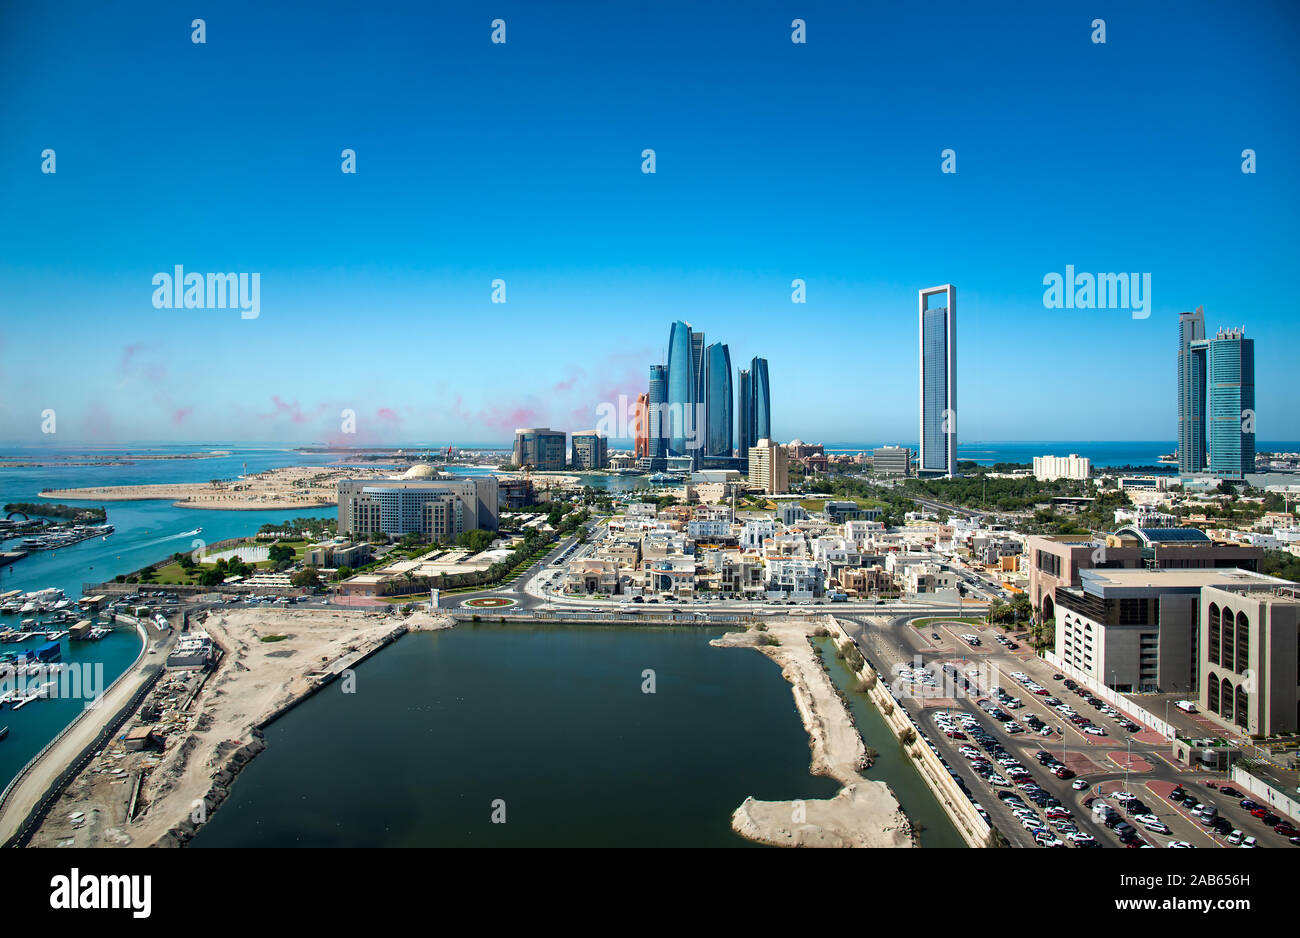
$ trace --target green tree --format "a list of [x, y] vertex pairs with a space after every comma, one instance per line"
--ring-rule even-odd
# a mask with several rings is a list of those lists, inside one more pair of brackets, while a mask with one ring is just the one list
[[293, 575], [290, 582], [295, 587], [305, 589], [312, 589], [318, 586], [320, 582], [320, 576], [315, 567], [307, 566]]
[[291, 561], [295, 555], [293, 548], [285, 544], [276, 543], [272, 545], [268, 551], [268, 559], [277, 566], [287, 561]]

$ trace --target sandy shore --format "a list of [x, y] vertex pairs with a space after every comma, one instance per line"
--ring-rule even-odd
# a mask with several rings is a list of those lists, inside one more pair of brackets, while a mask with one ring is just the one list
[[[750, 797], [733, 813], [732, 828], [749, 839], [778, 846], [909, 847], [913, 845], [911, 826], [886, 782], [865, 779], [861, 772], [866, 750], [860, 735], [808, 639], [824, 623], [821, 617], [769, 620], [765, 632], [728, 633], [710, 643], [716, 646], [754, 648], [779, 664], [792, 689], [796, 705], [810, 738], [811, 774], [830, 776], [843, 786], [833, 799], [793, 801], [759, 801]], [[768, 635], [777, 638], [779, 645], [764, 644]]]
[[[452, 627], [452, 620], [420, 611], [407, 618], [359, 610], [330, 608], [317, 610], [242, 610], [213, 614], [203, 626], [225, 653], [216, 670], [205, 676], [202, 672], [169, 672], [145, 701], [161, 706], [161, 718], [150, 726], [165, 743], [163, 751], [126, 751], [120, 737], [141, 723], [137, 715], [128, 720], [116, 741], [93, 759], [72, 781], [31, 840], [31, 846], [175, 846], [185, 843], [225, 798], [239, 770], [264, 747], [258, 726], [360, 660], [404, 631]], [[134, 819], [126, 817], [138, 779], [138, 793]]]
[[232, 480], [213, 480], [209, 482], [126, 485], [47, 490], [40, 493], [41, 498], [100, 501], [167, 500], [177, 507], [223, 510], [307, 509], [337, 504], [337, 483], [343, 479], [390, 478], [393, 471], [374, 468], [301, 467], [278, 468]]

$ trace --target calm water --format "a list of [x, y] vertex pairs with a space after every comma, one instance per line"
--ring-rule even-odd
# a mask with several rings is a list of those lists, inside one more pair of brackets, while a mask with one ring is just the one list
[[[1090, 459], [1094, 467], [1132, 466], [1156, 466], [1159, 456], [1175, 452], [1176, 442], [1171, 441], [1010, 441], [958, 442], [958, 460], [970, 460], [987, 465], [1003, 462], [1016, 463], [1032, 463], [1033, 456], [1077, 454]], [[870, 443], [848, 442], [825, 443], [827, 452], [858, 452], [884, 445], [903, 445], [917, 450], [916, 441]], [[1300, 442], [1262, 441], [1257, 442], [1257, 450], [1263, 452], [1300, 452]], [[1175, 472], [1177, 467], [1169, 466], [1168, 471]]]
[[965, 843], [942, 807], [935, 799], [919, 774], [912, 759], [904, 754], [896, 738], [867, 694], [854, 690], [856, 679], [836, 654], [829, 638], [813, 639], [824, 652], [823, 657], [833, 681], [847, 696], [858, 728], [867, 746], [879, 753], [866, 777], [889, 783], [905, 813], [920, 829], [920, 840], [923, 847], [966, 847]]
[[[172, 508], [170, 501], [106, 502], [83, 501], [68, 504], [105, 506], [116, 533], [53, 552], [37, 552], [0, 569], [0, 592], [58, 587], [70, 598], [80, 598], [82, 584], [107, 580], [191, 547], [192, 538], [179, 535], [202, 526], [205, 542], [254, 533], [263, 524], [297, 516], [333, 516], [336, 509], [240, 512]], [[274, 449], [254, 449], [218, 459], [140, 462], [123, 466], [32, 468], [0, 468], [0, 503], [43, 501], [37, 495], [42, 489], [157, 482], [181, 482], [233, 477], [247, 464], [249, 472], [310, 461], [301, 455]], [[0, 741], [0, 788], [76, 715], [85, 701], [53, 699], [36, 701], [17, 711], [0, 707], [0, 727], [9, 726], [9, 736]], [[61, 642], [65, 663], [102, 662], [105, 686], [119, 676], [138, 654], [141, 644], [134, 630], [118, 630], [98, 642]], [[0, 454], [33, 461], [49, 458], [53, 453], [104, 456], [107, 451], [82, 448], [2, 447]], [[128, 447], [129, 452], [190, 452], [230, 447], [214, 443], [167, 447]], [[21, 651], [44, 643], [44, 638], [21, 643], [0, 645], [2, 652]], [[21, 616], [2, 616], [0, 626], [19, 627]], [[13, 549], [18, 540], [0, 543]]]
[[[749, 843], [730, 830], [730, 815], [748, 795], [772, 800], [831, 797], [839, 787], [833, 780], [809, 776], [809, 745], [788, 686], [774, 662], [748, 649], [715, 649], [707, 644], [721, 629], [481, 626], [409, 635], [358, 668], [354, 696], [334, 683], [267, 729], [268, 748], [241, 774], [228, 799], [194, 841], [196, 846], [741, 846]], [[507, 824], [491, 824], [492, 801], [505, 800]], [[656, 672], [657, 693], [642, 694], [642, 670]]]

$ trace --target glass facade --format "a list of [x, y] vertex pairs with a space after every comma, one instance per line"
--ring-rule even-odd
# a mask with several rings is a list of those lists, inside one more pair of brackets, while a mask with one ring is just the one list
[[1205, 412], [1206, 352], [1203, 311], [1199, 308], [1194, 312], [1182, 312], [1179, 319], [1178, 380], [1178, 433], [1177, 458], [1180, 472], [1188, 473], [1201, 471], [1205, 466]]
[[1209, 345], [1207, 385], [1207, 397], [1209, 468], [1214, 474], [1237, 479], [1254, 470], [1255, 451], [1253, 426], [1254, 398], [1253, 340], [1245, 338], [1240, 331], [1220, 332]]
[[733, 410], [733, 395], [729, 349], [726, 344], [716, 343], [707, 347], [705, 354], [705, 415], [704, 456], [732, 456], [734, 415]]
[[750, 446], [755, 445], [759, 439], [771, 439], [770, 394], [768, 363], [766, 359], [756, 357], [751, 361], [750, 374], [752, 401], [752, 422], [750, 426]]
[[753, 445], [756, 440], [752, 437], [753, 415], [751, 372], [741, 368], [738, 372], [737, 399], [738, 418], [737, 423], [737, 454], [739, 458], [747, 463], [749, 447]]
[[956, 460], [955, 325], [955, 289], [949, 285], [920, 292], [920, 330], [921, 354], [920, 371], [921, 393], [920, 458], [918, 468], [923, 473], [955, 475]]
[[676, 321], [671, 325], [668, 352], [667, 377], [667, 411], [664, 417], [664, 432], [667, 438], [668, 455], [687, 455], [687, 439], [689, 435], [689, 421], [694, 412], [698, 382], [697, 361], [691, 327], [683, 321]]
[[661, 457], [666, 455], [667, 442], [665, 438], [662, 423], [663, 405], [667, 404], [667, 368], [661, 365], [651, 365], [649, 372], [648, 401], [649, 406], [648, 453], [649, 457]]

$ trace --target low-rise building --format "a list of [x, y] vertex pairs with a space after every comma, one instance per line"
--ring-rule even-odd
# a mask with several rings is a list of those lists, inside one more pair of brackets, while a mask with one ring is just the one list
[[1244, 735], [1269, 736], [1300, 731], [1300, 585], [1289, 583], [1265, 589], [1224, 586], [1204, 588], [1200, 597], [1200, 708], [1210, 720]]

